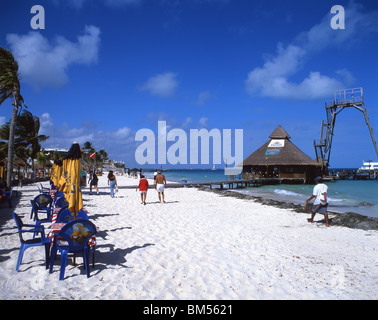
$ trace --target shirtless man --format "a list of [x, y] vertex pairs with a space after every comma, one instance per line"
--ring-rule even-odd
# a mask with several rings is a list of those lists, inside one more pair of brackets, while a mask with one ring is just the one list
[[155, 189], [157, 190], [160, 203], [163, 201], [163, 203], [165, 203], [164, 198], [164, 189], [167, 185], [165, 177], [162, 173], [161, 175], [161, 171], [158, 171], [155, 182]]

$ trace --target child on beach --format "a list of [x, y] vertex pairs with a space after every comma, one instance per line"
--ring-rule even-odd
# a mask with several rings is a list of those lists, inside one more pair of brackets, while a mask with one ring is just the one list
[[110, 194], [113, 199], [114, 197], [114, 188], [118, 188], [117, 183], [117, 181], [115, 175], [114, 176], [113, 171], [110, 170], [108, 176], [108, 184], [110, 187]]
[[158, 173], [155, 180], [155, 189], [157, 190], [158, 194], [159, 201], [165, 203], [164, 196], [164, 190], [167, 185], [165, 177], [162, 173], [161, 175], [161, 171], [158, 171]]
[[320, 177], [316, 177], [315, 180], [315, 185], [313, 189], [313, 193], [310, 197], [310, 198], [306, 200], [305, 206], [307, 207], [310, 200], [311, 201], [314, 197], [315, 199], [313, 205], [312, 211], [311, 218], [307, 219], [309, 221], [308, 222], [312, 223], [316, 213], [318, 213], [323, 214], [326, 222], [326, 226], [329, 227], [329, 223], [327, 211], [328, 204], [327, 195], [328, 190], [328, 186], [322, 183], [322, 178]]
[[148, 181], [143, 177], [145, 176], [141, 174], [139, 184], [136, 189], [136, 191], [137, 191], [139, 187], [139, 190], [141, 198], [141, 204], [147, 205], [146, 204], [146, 198], [149, 185]]

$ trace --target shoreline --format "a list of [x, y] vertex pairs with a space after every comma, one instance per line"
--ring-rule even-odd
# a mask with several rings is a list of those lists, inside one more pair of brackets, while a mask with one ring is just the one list
[[[245, 200], [251, 200], [262, 204], [282, 209], [289, 209], [297, 213], [310, 214], [304, 210], [304, 206], [290, 202], [249, 195], [237, 192], [237, 189], [226, 189], [222, 190], [215, 188], [211, 189], [208, 187], [194, 185], [190, 187], [182, 187], [185, 188], [197, 188], [195, 189], [216, 193], [222, 196], [229, 196]], [[354, 229], [371, 230], [378, 230], [378, 218], [370, 217], [354, 212], [342, 212], [328, 211], [331, 226], [341, 226]], [[150, 184], [149, 189], [153, 189], [153, 178], [146, 177]], [[181, 182], [179, 181], [171, 180], [167, 180], [167, 184], [176, 184]], [[130, 186], [123, 186], [125, 188], [133, 188]], [[118, 187], [122, 190], [122, 186]], [[135, 186], [136, 188], [137, 182]]]
[[[356, 213], [352, 212], [348, 212], [342, 213], [338, 212], [328, 211], [331, 226], [340, 226], [354, 229], [371, 230], [378, 230], [378, 218], [370, 217], [366, 216]], [[199, 187], [199, 189], [210, 192], [214, 192], [219, 194], [223, 196], [228, 196], [237, 198], [242, 199], [252, 200], [265, 205], [274, 207], [282, 209], [289, 209], [297, 213], [310, 214], [306, 212], [303, 206], [298, 204], [260, 197], [256, 196], [248, 195], [232, 190], [224, 190], [214, 189]], [[322, 214], [317, 214], [320, 216]]]

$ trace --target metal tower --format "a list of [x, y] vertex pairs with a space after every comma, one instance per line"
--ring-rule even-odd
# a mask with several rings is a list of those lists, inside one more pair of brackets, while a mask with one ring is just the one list
[[335, 99], [329, 102], [325, 102], [327, 121], [322, 120], [320, 138], [320, 140], [314, 140], [314, 145], [317, 161], [321, 163], [323, 172], [327, 171], [329, 165], [332, 142], [334, 131], [336, 116], [345, 108], [353, 107], [363, 113], [365, 118], [365, 121], [369, 129], [372, 141], [378, 158], [378, 149], [374, 138], [373, 131], [370, 125], [366, 110], [364, 104], [363, 93], [363, 89], [361, 86], [360, 88], [346, 89], [335, 91]]

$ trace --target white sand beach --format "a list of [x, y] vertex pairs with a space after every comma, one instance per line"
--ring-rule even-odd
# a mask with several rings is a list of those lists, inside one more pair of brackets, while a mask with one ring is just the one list
[[[378, 232], [373, 230], [362, 230], [336, 226], [326, 227], [319, 215], [315, 217], [316, 223], [310, 224], [306, 221], [308, 215], [264, 205], [253, 201], [221, 196], [217, 194], [192, 188], [166, 188], [166, 204], [160, 204], [155, 190], [148, 190], [147, 205], [141, 205], [139, 193], [132, 189], [120, 189], [115, 198], [110, 198], [106, 180], [105, 175], [99, 179], [100, 195], [89, 195], [89, 188], [83, 188], [84, 209], [88, 210], [90, 219], [98, 227], [95, 268], [91, 270], [91, 277], [87, 278], [82, 267], [82, 258], [77, 258], [78, 266], [73, 266], [70, 257], [64, 281], [59, 281], [60, 257], [56, 260], [53, 273], [49, 274], [44, 265], [44, 251], [42, 247], [31, 248], [26, 251], [19, 272], [15, 270], [20, 245], [14, 222], [6, 204], [2, 204], [0, 239], [0, 299], [207, 299], [378, 299], [378, 273], [377, 262]], [[33, 184], [19, 189], [21, 197], [14, 211], [24, 218], [24, 222], [30, 223], [30, 200], [38, 194], [37, 185]], [[118, 176], [118, 185], [136, 185], [136, 179]]]

